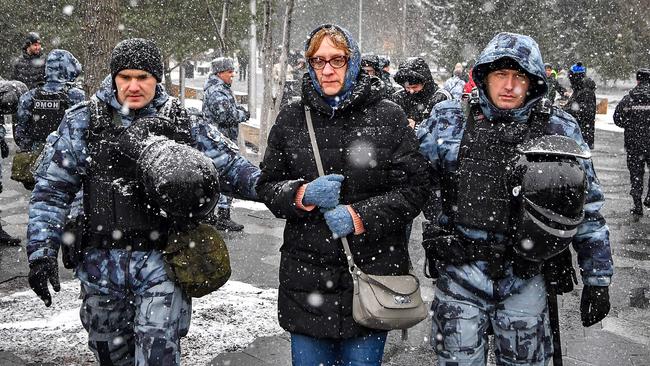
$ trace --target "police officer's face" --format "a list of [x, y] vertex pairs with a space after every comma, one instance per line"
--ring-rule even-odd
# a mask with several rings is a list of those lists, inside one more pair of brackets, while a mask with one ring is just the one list
[[424, 84], [420, 83], [416, 83], [412, 84], [408, 82], [405, 82], [403, 86], [406, 92], [410, 94], [414, 94], [418, 93], [424, 89]]
[[154, 98], [157, 81], [154, 76], [147, 72], [142, 70], [132, 69], [126, 69], [119, 72], [115, 78], [115, 82], [117, 89], [117, 98], [119, 103], [132, 110], [137, 110], [142, 108], [149, 104]]
[[227, 84], [232, 84], [232, 82], [234, 74], [234, 70], [229, 70], [218, 73], [217, 76], [220, 78]]
[[363, 66], [363, 68], [366, 72], [368, 75], [375, 76], [375, 71], [373, 67], [369, 66]]
[[489, 73], [486, 77], [488, 96], [491, 101], [497, 108], [506, 110], [518, 108], [522, 106], [526, 100], [527, 92], [530, 86], [530, 81], [527, 75], [523, 72], [510, 69], [500, 69]]
[[40, 42], [36, 42], [27, 47], [27, 53], [31, 55], [36, 55], [40, 54], [42, 47]]
[[[328, 61], [322, 69], [314, 68], [318, 81], [324, 94], [328, 96], [335, 96], [341, 91], [344, 85], [346, 72], [348, 67], [347, 63], [341, 68], [334, 68]], [[335, 47], [329, 36], [325, 36], [322, 41], [319, 48], [311, 58], [319, 58], [322, 60], [331, 60], [338, 57], [346, 57], [346, 52], [343, 50]]]

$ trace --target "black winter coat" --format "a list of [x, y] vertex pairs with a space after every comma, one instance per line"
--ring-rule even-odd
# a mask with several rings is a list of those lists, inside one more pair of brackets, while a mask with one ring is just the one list
[[437, 92], [439, 88], [433, 80], [431, 80], [426, 83], [424, 88], [420, 92], [412, 94], [409, 93], [405, 90], [401, 90], [393, 94], [391, 99], [403, 109], [406, 114], [407, 118], [412, 119], [416, 122], [416, 126], [428, 118], [434, 105], [448, 99], [447, 95], [441, 92]]
[[650, 83], [642, 83], [633, 88], [621, 101], [617, 106], [613, 116], [614, 122], [617, 126], [625, 129], [624, 136], [625, 147], [629, 152], [634, 153], [646, 152], [650, 151]]
[[596, 97], [595, 93], [596, 85], [590, 78], [587, 77], [572, 84], [573, 92], [565, 105], [564, 110], [573, 116], [577, 121], [582, 133], [584, 139], [591, 149], [594, 147], [595, 120], [596, 108]]
[[30, 90], [37, 87], [45, 82], [45, 64], [46, 62], [45, 57], [42, 52], [38, 55], [29, 55], [24, 49], [22, 55], [15, 60], [12, 79], [25, 83]]
[[[269, 134], [268, 145], [261, 167], [262, 172], [257, 188], [258, 195], [277, 217], [287, 219], [281, 252], [279, 299], [278, 304], [280, 326], [289, 331], [319, 338], [342, 339], [370, 334], [372, 330], [360, 326], [354, 322], [352, 315], [353, 286], [341, 242], [333, 239], [322, 213], [317, 208], [309, 212], [297, 208], [294, 202], [298, 187], [317, 178], [318, 174], [306, 124], [304, 104], [309, 105], [325, 174], [344, 174], [340, 197], [340, 204], [350, 204], [361, 218], [366, 231], [362, 234], [347, 236], [356, 264], [365, 272], [377, 274], [406, 274], [409, 269], [408, 247], [405, 232], [406, 225], [418, 215], [428, 195], [429, 174], [427, 163], [418, 150], [418, 143], [412, 129], [408, 128], [405, 116], [397, 105], [380, 97], [383, 84], [375, 77], [361, 74], [352, 94], [334, 111], [313, 88], [309, 73], [303, 79], [302, 100], [291, 103], [281, 110]], [[406, 172], [407, 178], [399, 186], [388, 180], [388, 170], [396, 169]]]

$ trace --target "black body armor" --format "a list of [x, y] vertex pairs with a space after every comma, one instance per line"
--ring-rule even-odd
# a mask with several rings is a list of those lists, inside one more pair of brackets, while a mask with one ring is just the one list
[[[129, 127], [123, 127], [120, 116], [112, 111], [105, 103], [91, 99], [89, 106], [91, 114], [87, 140], [90, 162], [83, 182], [84, 192], [83, 200], [84, 210], [84, 242], [86, 246], [106, 248], [124, 248], [128, 246], [133, 250], [141, 250], [162, 249], [166, 243], [168, 230], [172, 222], [153, 202], [148, 199], [138, 174], [137, 164], [118, 149], [118, 137]], [[178, 125], [177, 132], [167, 137], [179, 143], [190, 144], [189, 118], [175, 118]]]
[[70, 107], [70, 103], [68, 95], [68, 89], [67, 87], [57, 92], [49, 92], [45, 91], [41, 88], [36, 89], [33, 99], [32, 118], [29, 124], [29, 133], [34, 143], [44, 143], [48, 135], [58, 128], [64, 116], [66, 109]]

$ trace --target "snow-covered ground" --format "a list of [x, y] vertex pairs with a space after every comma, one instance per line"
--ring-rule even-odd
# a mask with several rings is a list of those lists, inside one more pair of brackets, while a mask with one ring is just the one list
[[[59, 365], [87, 365], [94, 364], [94, 358], [87, 346], [87, 333], [83, 328], [79, 319], [79, 280], [63, 282], [61, 292], [54, 294], [52, 307], [48, 308], [29, 290], [0, 296], [0, 308], [4, 310], [0, 314], [0, 350], [14, 353], [27, 362], [49, 362]], [[193, 314], [189, 335], [182, 340], [182, 365], [206, 365], [219, 353], [230, 352], [245, 348], [258, 337], [278, 334], [283, 332], [277, 322], [277, 290], [273, 289], [263, 290], [241, 282], [230, 281], [217, 291], [200, 299], [193, 299]]]

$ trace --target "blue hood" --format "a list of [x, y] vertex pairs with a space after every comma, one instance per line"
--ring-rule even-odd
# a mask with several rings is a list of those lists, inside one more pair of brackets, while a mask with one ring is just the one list
[[312, 38], [318, 31], [326, 27], [333, 28], [343, 33], [345, 37], [351, 52], [350, 58], [348, 62], [348, 67], [345, 76], [344, 86], [336, 97], [325, 97], [318, 82], [315, 71], [307, 61], [309, 75], [316, 91], [334, 108], [335, 108], [344, 100], [348, 98], [353, 89], [353, 87], [357, 81], [360, 72], [361, 54], [357, 43], [352, 37], [349, 31], [337, 25], [331, 24], [323, 24], [312, 31], [307, 39], [305, 43], [305, 51], [307, 51]]
[[[118, 102], [114, 87], [112, 76], [108, 75], [102, 82], [99, 89], [95, 94], [95, 97], [111, 106], [115, 110], [119, 111], [122, 116], [123, 122], [130, 124], [134, 119], [142, 117], [155, 115], [160, 107], [170, 98], [160, 83], [156, 83], [156, 89], [154, 97], [151, 103], [139, 110], [122, 110], [122, 105]], [[129, 112], [126, 114], [123, 112]]]
[[54, 49], [49, 53], [46, 61], [45, 76], [46, 83], [55, 83], [62, 84], [74, 82], [80, 74], [82, 70], [82, 67], [80, 63], [69, 51], [58, 49]]
[[[503, 32], [496, 35], [488, 44], [479, 56], [472, 72], [473, 77], [478, 89], [481, 109], [488, 119], [501, 118], [522, 122], [527, 120], [533, 107], [546, 93], [548, 89], [543, 60], [537, 43], [530, 36]], [[525, 104], [520, 108], [509, 110], [502, 110], [493, 105], [488, 97], [485, 82], [485, 78], [491, 70], [490, 65], [501, 58], [509, 58], [515, 61], [528, 75], [531, 83]]]

